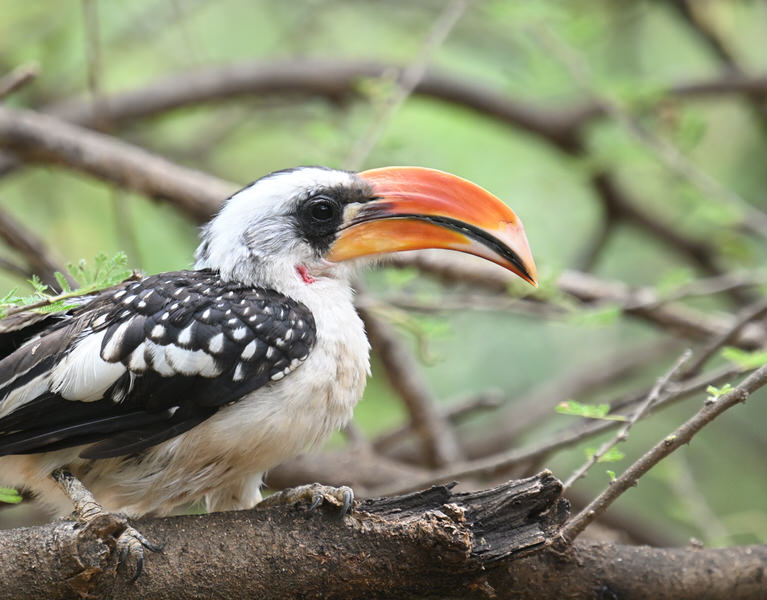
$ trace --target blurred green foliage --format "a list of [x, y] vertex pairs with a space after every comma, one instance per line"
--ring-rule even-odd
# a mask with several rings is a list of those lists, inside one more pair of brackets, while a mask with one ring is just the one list
[[[433, 58], [433, 67], [536, 106], [568, 110], [589, 99], [564, 68], [541, 48], [530, 32], [544, 26], [574, 48], [590, 66], [597, 92], [616, 100], [644, 124], [682, 150], [700, 168], [757, 206], [767, 209], [766, 134], [746, 102], [725, 98], [656, 101], [670, 85], [718, 76], [722, 69], [705, 44], [665, 2], [487, 0], [475, 3]], [[589, 179], [599, 169], [609, 168], [641, 207], [662, 217], [673, 229], [712, 242], [733, 270], [763, 265], [767, 245], [734, 229], [740, 214], [679, 179], [613, 120], [594, 121], [585, 138], [588, 154], [569, 157], [536, 137], [456, 106], [414, 95], [393, 117], [365, 165], [416, 164], [447, 170], [477, 182], [507, 201], [523, 220], [543, 279], [541, 298], [558, 298], [552, 288], [558, 274], [575, 263], [600, 230], [605, 216]], [[169, 74], [218, 64], [289, 57], [368, 58], [400, 64], [413, 61], [444, 2], [320, 0], [139, 0], [125, 2], [98, 1], [98, 94], [136, 89]], [[515, 314], [462, 311], [425, 317], [415, 312], [400, 320], [416, 348], [427, 339], [429, 363], [422, 368], [436, 396], [445, 402], [491, 387], [503, 389], [510, 403], [523, 400], [530, 391], [666, 332], [622, 318], [617, 307], [608, 305], [577, 312], [568, 319], [549, 321]], [[358, 83], [359, 100], [334, 104], [317, 98], [255, 97], [172, 111], [114, 133], [189, 165], [244, 184], [273, 170], [302, 163], [339, 167], [376, 115], [376, 104], [391, 92], [391, 83], [366, 79]], [[129, 266], [151, 273], [189, 267], [196, 242], [196, 226], [173, 208], [77, 174], [42, 165], [19, 170], [0, 179], [1, 206], [44, 239], [62, 263], [126, 250]], [[736, 543], [767, 541], [764, 421], [767, 408], [758, 396], [705, 430], [684, 453], [692, 477]], [[34, 60], [42, 70], [36, 82], [6, 100], [10, 106], [40, 107], [57, 99], [90, 97], [88, 76], [94, 50], [88, 50], [81, 0], [38, 1], [0, 0], [0, 71]], [[694, 265], [638, 229], [619, 223], [593, 269], [601, 277], [654, 287], [661, 297], [701, 275]], [[690, 535], [714, 542], [681, 499], [673, 470], [660, 465], [617, 505], [664, 530], [681, 543]], [[764, 72], [767, 5], [759, 2], [712, 0], [704, 10], [747, 72]], [[374, 361], [373, 376], [356, 414], [357, 423], [371, 436], [402, 423], [407, 416]], [[631, 459], [672, 429], [705, 399], [699, 396], [635, 426], [621, 450]], [[369, 286], [378, 293], [404, 288], [416, 297], [437, 298], [441, 288], [406, 271], [369, 274]], [[579, 399], [590, 403], [606, 402], [643, 381], [647, 386], [673, 359], [661, 354], [645, 371], [627, 378], [603, 397]], [[563, 478], [582, 462], [586, 444], [550, 458], [547, 465]], [[541, 438], [573, 417], [554, 414], [549, 421], [511, 441], [515, 446]], [[593, 476], [577, 484], [587, 495], [605, 486], [604, 477]], [[1, 272], [0, 289], [22, 288], [25, 284]], [[491, 416], [470, 426], [490, 426]], [[728, 308], [719, 298], [711, 308]]]

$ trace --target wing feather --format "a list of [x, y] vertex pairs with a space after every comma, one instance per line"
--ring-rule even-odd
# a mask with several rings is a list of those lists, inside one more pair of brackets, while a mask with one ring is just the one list
[[[308, 308], [276, 292], [222, 281], [213, 270], [166, 273], [107, 290], [56, 320], [31, 320], [29, 338], [14, 330], [15, 339], [23, 343], [0, 362], [0, 455], [49, 451], [54, 449], [91, 444], [80, 453], [83, 458], [99, 458], [136, 452], [180, 434], [210, 417], [216, 410], [289, 373], [306, 359], [315, 341], [315, 324]], [[4, 329], [0, 323], [0, 348]]]

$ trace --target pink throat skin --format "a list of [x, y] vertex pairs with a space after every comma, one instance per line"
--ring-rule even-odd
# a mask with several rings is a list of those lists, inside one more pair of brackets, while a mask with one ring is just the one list
[[307, 284], [311, 284], [316, 282], [316, 279], [309, 274], [307, 268], [303, 265], [297, 265], [296, 270], [301, 278]]

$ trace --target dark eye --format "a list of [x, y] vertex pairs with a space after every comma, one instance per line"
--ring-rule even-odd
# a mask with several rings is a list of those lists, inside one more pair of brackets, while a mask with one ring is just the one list
[[337, 212], [337, 206], [332, 200], [320, 197], [313, 200], [311, 204], [310, 211], [311, 218], [318, 223], [325, 223], [335, 219]]
[[319, 194], [308, 199], [300, 206], [297, 214], [299, 231], [303, 238], [315, 245], [329, 244], [341, 223], [343, 211], [342, 205], [336, 198]]

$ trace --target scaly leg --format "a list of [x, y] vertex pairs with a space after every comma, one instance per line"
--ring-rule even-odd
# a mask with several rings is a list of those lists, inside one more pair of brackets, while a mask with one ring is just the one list
[[256, 507], [270, 507], [294, 504], [303, 501], [310, 501], [311, 505], [308, 512], [312, 512], [324, 502], [328, 502], [333, 505], [341, 507], [340, 516], [344, 516], [352, 510], [354, 499], [354, 492], [350, 487], [344, 486], [338, 488], [324, 485], [317, 483], [313, 483], [283, 490], [271, 495], [260, 502]]
[[[88, 523], [99, 516], [109, 514], [95, 499], [88, 489], [70, 472], [64, 468], [59, 468], [52, 472], [51, 476], [59, 485], [72, 502], [74, 506], [74, 511], [80, 521]], [[120, 551], [120, 561], [124, 562], [130, 554], [136, 561], [136, 570], [132, 579], [133, 582], [139, 577], [143, 569], [144, 557], [144, 547], [154, 552], [162, 550], [163, 546], [152, 543], [138, 531], [126, 523], [125, 528], [117, 539], [117, 546]]]

